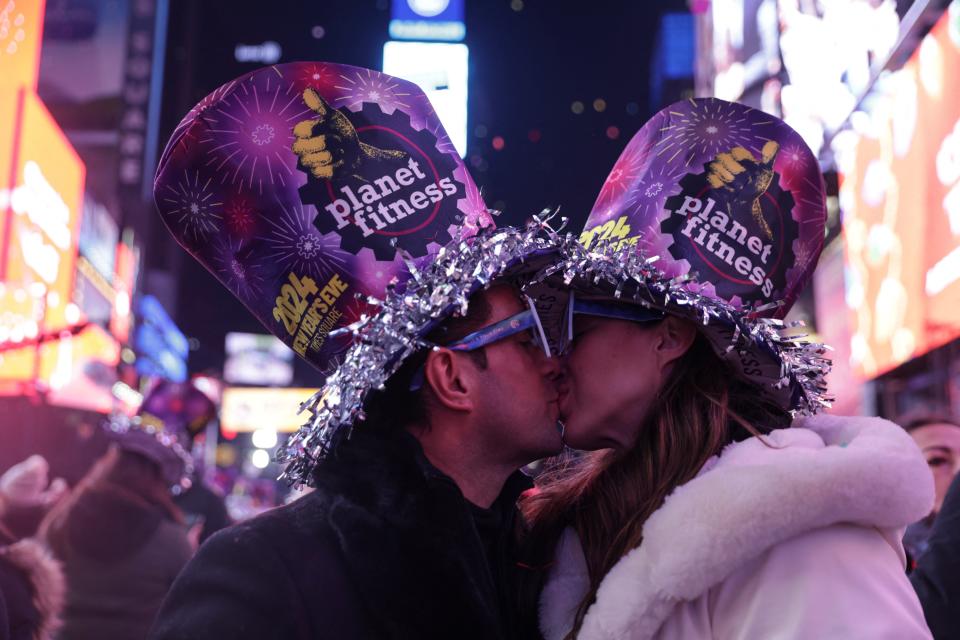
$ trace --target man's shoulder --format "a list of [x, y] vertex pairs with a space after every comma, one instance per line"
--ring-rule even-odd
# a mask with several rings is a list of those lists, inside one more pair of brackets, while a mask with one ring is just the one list
[[321, 540], [330, 527], [328, 518], [329, 504], [328, 496], [321, 492], [313, 492], [289, 504], [265, 512], [255, 517], [235, 524], [219, 531], [213, 535], [205, 542], [203, 546], [212, 545], [243, 547], [252, 545], [261, 548], [265, 546], [275, 547], [280, 552], [291, 549], [291, 545], [304, 538], [308, 538], [314, 541]]

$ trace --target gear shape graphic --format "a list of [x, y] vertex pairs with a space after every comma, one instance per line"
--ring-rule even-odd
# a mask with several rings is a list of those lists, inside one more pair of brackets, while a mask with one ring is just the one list
[[308, 260], [312, 259], [320, 252], [321, 246], [315, 237], [309, 236], [301, 236], [297, 241], [297, 251], [299, 256], [304, 259]]
[[260, 146], [268, 144], [275, 138], [275, 130], [270, 124], [262, 124], [255, 129], [251, 137], [254, 143]]
[[[438, 150], [438, 138], [427, 129], [416, 129], [411, 125], [410, 116], [397, 109], [389, 114], [384, 113], [377, 103], [364, 103], [361, 112], [342, 111], [357, 128], [361, 141], [366, 142], [363, 131], [366, 127], [374, 126], [402, 132], [407, 139], [429, 156], [439, 177], [448, 177], [457, 189], [456, 193], [444, 196], [440, 203], [440, 209], [426, 227], [415, 232], [403, 233], [402, 228], [389, 235], [377, 233], [364, 237], [361, 229], [353, 223], [339, 229], [335, 218], [323, 208], [330, 200], [329, 181], [317, 179], [307, 172], [307, 183], [298, 190], [303, 204], [314, 204], [318, 213], [312, 224], [323, 234], [334, 233], [340, 238], [340, 248], [354, 255], [366, 248], [371, 249], [377, 261], [392, 261], [396, 255], [396, 248], [391, 245], [391, 240], [395, 238], [398, 246], [416, 258], [427, 255], [427, 246], [432, 243], [445, 244], [452, 240], [450, 229], [451, 223], [458, 225], [463, 224], [463, 214], [457, 207], [458, 201], [465, 197], [466, 186], [453, 175], [458, 166], [454, 157]], [[433, 209], [427, 209], [424, 213], [430, 213]]]
[[[730, 276], [720, 276], [715, 270], [719, 261], [707, 261], [699, 253], [707, 254], [705, 248], [698, 253], [693, 247], [693, 240], [681, 234], [687, 218], [670, 213], [682, 207], [685, 196], [704, 193], [711, 190], [705, 173], [689, 174], [680, 180], [681, 192], [666, 199], [664, 209], [668, 212], [660, 225], [661, 232], [674, 240], [668, 248], [671, 256], [675, 261], [687, 261], [692, 272], [700, 273], [700, 277], [713, 285], [717, 296], [729, 301], [737, 296], [745, 303], [757, 303], [765, 301], [761, 288], [751, 282], [744, 284], [746, 277], [728, 268]], [[773, 228], [774, 237], [783, 239], [780, 254], [772, 256], [771, 262], [776, 268], [765, 276], [775, 284], [771, 299], [777, 299], [786, 286], [788, 272], [795, 264], [793, 241], [799, 235], [799, 226], [793, 215], [795, 201], [791, 193], [780, 188], [780, 175], [775, 173], [772, 182], [762, 198], [763, 213], [767, 214], [775, 208], [770, 199], [778, 204], [782, 215], [768, 218]], [[749, 234], [762, 236], [749, 215], [739, 221], [746, 226]], [[717, 201], [717, 210], [726, 211], [726, 201], [712, 194]]]

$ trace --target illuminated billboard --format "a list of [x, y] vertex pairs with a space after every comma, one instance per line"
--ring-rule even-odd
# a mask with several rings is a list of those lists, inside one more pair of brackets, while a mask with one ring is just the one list
[[[80, 321], [77, 307], [71, 303], [74, 284], [78, 229], [81, 212], [85, 173], [84, 165], [41, 101], [30, 90], [15, 91], [15, 117], [4, 125], [13, 132], [11, 145], [0, 149], [0, 200], [0, 278], [8, 295], [0, 297], [0, 314], [5, 318], [0, 323], [7, 333], [32, 331], [45, 334], [61, 330]], [[62, 357], [56, 342], [49, 342], [36, 349], [23, 349], [6, 353], [1, 379], [31, 381], [52, 368], [44, 364]], [[9, 114], [9, 107], [0, 107], [0, 115]], [[9, 105], [9, 94], [1, 102]]]
[[820, 153], [825, 137], [837, 131], [846, 121], [871, 82], [872, 78], [896, 47], [901, 34], [901, 26], [897, 11], [897, 1], [850, 0], [843, 2], [799, 2], [795, 0], [763, 1], [761, 5], [773, 8], [773, 21], [780, 26], [779, 55], [773, 64], [783, 67], [783, 85], [779, 92], [784, 120], [801, 135], [816, 154]]
[[225, 336], [226, 358], [223, 371], [225, 381], [231, 384], [245, 384], [263, 386], [281, 386], [290, 384], [293, 379], [293, 351], [274, 335], [231, 332]]
[[307, 421], [308, 413], [298, 414], [301, 403], [307, 400], [319, 390], [308, 388], [279, 388], [229, 387], [224, 391], [221, 409], [221, 428], [226, 432], [248, 432], [260, 429], [270, 429], [280, 432], [294, 432]]
[[843, 178], [840, 193], [846, 251], [846, 302], [854, 317], [850, 358], [858, 375], [871, 378], [960, 335], [960, 84], [960, 34], [950, 28], [950, 15], [944, 15], [901, 71], [884, 82], [883, 91], [872, 103], [870, 114], [856, 113], [854, 132], [839, 137], [834, 146]]
[[117, 245], [116, 254], [116, 272], [114, 276], [113, 284], [116, 292], [113, 310], [110, 321], [110, 331], [120, 342], [124, 343], [128, 342], [132, 321], [131, 302], [139, 268], [139, 251], [132, 246], [132, 237], [129, 242], [123, 240]]
[[463, 44], [388, 41], [383, 47], [383, 72], [415, 83], [423, 90], [437, 114], [458, 153], [464, 158], [467, 149], [468, 47]]
[[84, 164], [39, 99], [32, 93], [22, 92], [21, 120], [14, 130], [17, 140], [14, 146], [15, 182], [9, 190], [6, 225], [10, 230], [3, 268], [4, 280], [12, 284], [42, 283], [49, 293], [55, 294], [46, 312], [45, 323], [48, 329], [67, 324], [64, 309], [71, 296], [77, 247], [77, 235], [82, 203], [85, 172]]
[[65, 335], [56, 344], [55, 356], [45, 361], [41, 376], [48, 389], [46, 399], [48, 403], [104, 413], [108, 413], [114, 408], [115, 400], [112, 389], [117, 380], [116, 367], [119, 361], [120, 346], [112, 336], [99, 326], [92, 324], [74, 336]]
[[463, 40], [466, 32], [464, 17], [464, 0], [391, 0], [391, 18], [388, 29], [391, 38], [406, 40], [432, 40], [457, 42]]
[[[0, 86], [5, 89], [26, 87], [31, 92], [36, 89], [37, 73], [39, 67], [45, 0], [4, 0], [0, 5]], [[4, 126], [9, 121], [2, 121]]]
[[137, 309], [138, 323], [133, 342], [137, 357], [136, 364], [137, 372], [145, 376], [154, 376], [177, 382], [184, 382], [187, 377], [187, 359], [189, 352], [189, 342], [156, 297], [148, 295], [140, 297]]

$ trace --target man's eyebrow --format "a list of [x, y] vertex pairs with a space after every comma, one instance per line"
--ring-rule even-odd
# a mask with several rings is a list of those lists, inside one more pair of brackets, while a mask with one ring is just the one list
[[941, 445], [929, 445], [931, 446], [924, 447], [920, 450], [924, 453], [931, 451], [939, 451], [944, 453], [951, 454], [955, 452], [947, 446]]

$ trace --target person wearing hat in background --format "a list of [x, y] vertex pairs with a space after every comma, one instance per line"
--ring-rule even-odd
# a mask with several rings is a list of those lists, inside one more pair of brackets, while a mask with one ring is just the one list
[[904, 431], [886, 420], [813, 415], [830, 402], [825, 396], [823, 347], [781, 334], [781, 319], [813, 272], [823, 241], [825, 202], [816, 159], [797, 134], [776, 118], [744, 106], [711, 98], [676, 103], [654, 116], [630, 142], [606, 184], [587, 223], [584, 244], [568, 240], [559, 261], [537, 276], [528, 291], [546, 303], [542, 312], [551, 342], [567, 350], [561, 407], [567, 445], [592, 452], [538, 482], [539, 490], [521, 505], [532, 527], [528, 543], [547, 577], [539, 599], [541, 629], [545, 639], [646, 638], [930, 638], [921, 610], [904, 572], [903, 527], [930, 509], [934, 492], [923, 459]]
[[[216, 404], [192, 381], [177, 383], [160, 379], [147, 394], [138, 412], [142, 422], [153, 425], [169, 433], [178, 434], [182, 446], [188, 451], [192, 449], [195, 440], [217, 416]], [[231, 523], [223, 496], [203, 482], [199, 466], [195, 463], [188, 487], [174, 495], [174, 503], [183, 513], [189, 528], [198, 530], [198, 543], [202, 543], [211, 535]]]
[[911, 416], [904, 420], [904, 427], [920, 448], [933, 475], [936, 495], [932, 511], [922, 519], [908, 527], [904, 540], [911, 563], [910, 580], [919, 597], [927, 623], [937, 640], [960, 637], [960, 608], [956, 605], [960, 598], [960, 426], [954, 418], [946, 415], [928, 414]]
[[[297, 501], [216, 533], [203, 545], [175, 583], [149, 636], [155, 640], [203, 638], [510, 638], [517, 628], [513, 583], [516, 499], [531, 483], [516, 469], [560, 450], [555, 361], [548, 357], [535, 310], [512, 282], [542, 264], [554, 245], [545, 223], [533, 222], [525, 229], [477, 229], [490, 221], [477, 190], [420, 88], [372, 70], [325, 63], [293, 63], [253, 72], [216, 90], [186, 117], [163, 153], [155, 189], [160, 214], [180, 243], [235, 293], [262, 322], [307, 361], [329, 372], [322, 390], [305, 404], [310, 421], [281, 448], [288, 480], [316, 488]], [[209, 202], [245, 201], [257, 215], [248, 227], [210, 216], [208, 228], [192, 221], [179, 184], [210, 185]], [[241, 151], [229, 158], [216, 150]]]
[[109, 449], [94, 465], [68, 496], [59, 502], [44, 518], [38, 535], [49, 547], [63, 566], [67, 582], [67, 593], [59, 639], [86, 638], [137, 639], [145, 637], [163, 598], [175, 578], [194, 552], [182, 514], [172, 501], [171, 487], [182, 487], [188, 480], [191, 459], [176, 437], [134, 418], [119, 415], [110, 417], [105, 425], [113, 441]]

